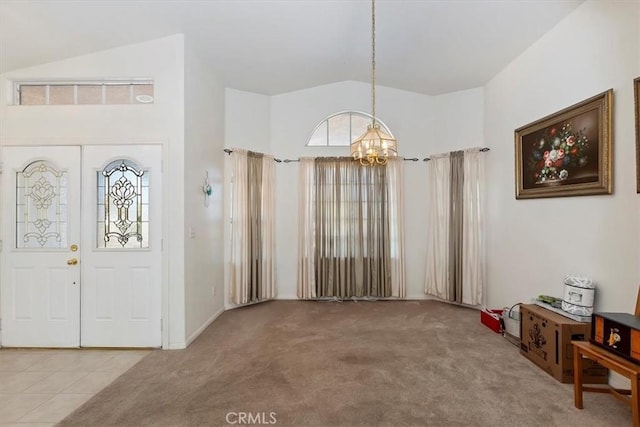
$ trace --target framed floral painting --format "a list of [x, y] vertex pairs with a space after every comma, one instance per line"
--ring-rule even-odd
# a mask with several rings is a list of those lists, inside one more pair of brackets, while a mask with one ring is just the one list
[[543, 118], [515, 130], [516, 199], [611, 194], [613, 189], [612, 152], [612, 127], [613, 89], [602, 93]]
[[640, 193], [640, 77], [634, 79], [634, 90], [635, 112], [635, 118], [636, 140], [636, 171], [637, 189], [637, 193]]

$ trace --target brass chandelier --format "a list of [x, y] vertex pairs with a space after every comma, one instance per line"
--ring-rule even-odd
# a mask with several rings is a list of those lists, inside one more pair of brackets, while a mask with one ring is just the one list
[[377, 165], [385, 165], [389, 157], [397, 155], [397, 142], [393, 137], [382, 130], [376, 120], [376, 94], [375, 90], [376, 78], [375, 45], [375, 0], [372, 0], [372, 59], [371, 85], [372, 101], [372, 123], [368, 125], [366, 132], [352, 142], [350, 146], [351, 155], [354, 160], [359, 160], [362, 165], [372, 166]]

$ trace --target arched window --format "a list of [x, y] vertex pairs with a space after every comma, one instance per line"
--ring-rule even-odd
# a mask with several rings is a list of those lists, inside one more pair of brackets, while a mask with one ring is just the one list
[[[332, 114], [320, 122], [313, 131], [306, 145], [309, 146], [349, 146], [351, 142], [361, 135], [366, 131], [367, 125], [371, 124], [373, 118], [370, 114], [354, 111], [345, 111]], [[383, 122], [376, 118], [376, 122], [381, 126], [379, 127], [393, 137], [393, 135], [389, 129]]]

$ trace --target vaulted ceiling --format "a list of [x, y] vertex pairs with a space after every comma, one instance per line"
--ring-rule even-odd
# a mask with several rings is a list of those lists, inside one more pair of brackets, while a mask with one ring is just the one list
[[[367, 0], [128, 0], [1, 0], [0, 5], [0, 73], [179, 33], [185, 34], [186, 42], [196, 48], [204, 62], [226, 87], [272, 95], [344, 80], [370, 81], [371, 61], [371, 2]], [[376, 42], [377, 84], [427, 94], [438, 94], [482, 86], [579, 5], [584, 0], [376, 0]]]

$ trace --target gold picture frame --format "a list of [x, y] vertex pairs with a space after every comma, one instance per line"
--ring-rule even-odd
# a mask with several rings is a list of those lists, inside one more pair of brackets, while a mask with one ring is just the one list
[[635, 115], [636, 146], [636, 181], [637, 193], [640, 193], [640, 77], [634, 78], [634, 93]]
[[609, 194], [613, 193], [612, 146], [612, 129], [613, 89], [609, 90], [526, 125], [515, 130], [515, 153], [516, 199], [575, 196]]

